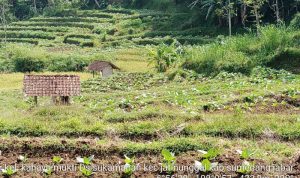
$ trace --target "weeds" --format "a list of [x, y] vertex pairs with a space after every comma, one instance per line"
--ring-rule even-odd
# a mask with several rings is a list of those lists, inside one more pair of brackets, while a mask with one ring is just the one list
[[206, 173], [210, 172], [215, 168], [216, 168], [218, 164], [217, 162], [212, 163], [207, 159], [202, 160], [201, 162], [197, 161], [195, 161], [195, 167], [196, 171]]
[[175, 154], [169, 151], [170, 150], [163, 149], [161, 153], [163, 157], [163, 161], [162, 165], [164, 169], [165, 169], [168, 174], [172, 174], [173, 173], [175, 169], [176, 159]]
[[243, 174], [246, 175], [251, 173], [255, 164], [247, 161], [244, 161], [241, 166], [237, 171], [237, 173]]
[[202, 150], [198, 150], [199, 153], [201, 153], [203, 158], [205, 159], [212, 160], [214, 159], [220, 154], [218, 150], [213, 148], [211, 149], [210, 149], [207, 151]]
[[54, 156], [52, 159], [53, 163], [56, 164], [60, 164], [63, 160], [64, 159], [59, 156]]
[[47, 176], [51, 176], [53, 174], [53, 170], [52, 167], [48, 167], [45, 169], [43, 169], [43, 173]]
[[254, 152], [253, 152], [247, 149], [243, 149], [245, 150], [237, 150], [237, 152], [240, 156], [241, 158], [246, 160], [250, 158], [252, 157], [250, 156], [252, 156], [256, 153]]
[[89, 157], [85, 157], [81, 158], [82, 157], [76, 157], [76, 161], [79, 163], [81, 163], [85, 165], [91, 165], [94, 158], [94, 155], [93, 155]]
[[124, 169], [124, 173], [129, 176], [133, 174], [135, 170], [135, 167], [134, 158], [130, 158], [125, 155], [125, 162]]
[[85, 166], [80, 166], [80, 172], [81, 172], [83, 176], [88, 177], [92, 176], [94, 174], [92, 170], [84, 167]]
[[2, 174], [5, 176], [10, 177], [15, 174], [17, 173], [17, 169], [16, 171], [12, 166], [9, 166], [5, 169], [1, 169]]

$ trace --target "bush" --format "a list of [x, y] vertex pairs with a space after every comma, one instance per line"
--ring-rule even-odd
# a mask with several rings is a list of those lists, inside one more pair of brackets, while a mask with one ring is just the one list
[[36, 26], [43, 26], [52, 27], [50, 26], [57, 27], [72, 27], [83, 28], [94, 29], [94, 25], [89, 23], [83, 23], [77, 22], [79, 23], [67, 22], [16, 22], [11, 24], [13, 24], [13, 25], [29, 27]]
[[291, 22], [290, 25], [293, 29], [294, 28], [299, 29], [300, 27], [300, 13], [299, 13], [298, 14], [297, 13]]
[[42, 32], [28, 31], [8, 31], [5, 33], [4, 31], [0, 31], [0, 37], [3, 38], [6, 36], [8, 38], [33, 38], [46, 39], [51, 40], [55, 39], [55, 36], [53, 34], [49, 33]]
[[127, 9], [105, 9], [102, 11], [110, 13], [114, 13], [125, 14], [130, 15], [134, 14], [134, 11]]
[[155, 63], [155, 67], [158, 72], [165, 72], [171, 68], [171, 67], [175, 67], [177, 63], [179, 63], [180, 58], [182, 55], [182, 50], [181, 52], [182, 47], [175, 42], [174, 42], [170, 45], [162, 44], [158, 46], [155, 50], [151, 50], [149, 54], [153, 59], [152, 61]]
[[6, 42], [21, 43], [28, 43], [36, 45], [38, 45], [39, 42], [38, 41], [33, 39], [29, 39], [15, 38], [8, 38], [7, 37]]
[[38, 72], [43, 70], [45, 66], [45, 62], [43, 60], [39, 59], [29, 56], [16, 56], [13, 58], [14, 70], [17, 72], [31, 72], [33, 71]]
[[[30, 27], [14, 26], [10, 26], [5, 29], [8, 31], [36, 31], [53, 32], [68, 32], [68, 28], [64, 28], [48, 27]], [[4, 27], [0, 27], [0, 30], [4, 30]]]
[[74, 56], [69, 55], [67, 56], [53, 56], [50, 60], [48, 65], [47, 70], [52, 71], [58, 72], [77, 71], [83, 71], [85, 68], [89, 63], [90, 62], [86, 59], [82, 57], [76, 55]]
[[102, 20], [102, 19], [87, 17], [89, 18], [75, 17], [50, 17], [46, 18], [44, 17], [41, 17], [37, 18], [33, 18], [29, 19], [29, 21], [36, 22], [81, 22], [94, 23], [98, 23], [107, 22], [107, 20]]
[[88, 39], [73, 37], [67, 37], [64, 39], [64, 43], [68, 44], [72, 44], [77, 45], [83, 47], [93, 47], [95, 45], [93, 41], [91, 40], [93, 39], [90, 39], [86, 38]]

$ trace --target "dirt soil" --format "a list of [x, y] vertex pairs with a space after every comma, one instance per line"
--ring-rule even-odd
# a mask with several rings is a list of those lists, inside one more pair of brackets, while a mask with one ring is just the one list
[[[44, 152], [34, 152], [30, 149], [17, 152], [10, 150], [3, 151], [0, 157], [0, 163], [1, 167], [8, 165], [16, 166], [19, 170], [13, 177], [35, 178], [40, 177], [45, 177], [42, 172], [42, 168], [44, 167], [53, 165], [52, 160], [52, 156], [60, 156], [64, 159], [62, 163], [58, 165], [56, 165], [54, 173], [49, 177], [83, 177], [79, 170], [80, 166], [76, 161], [76, 156], [91, 156], [89, 155], [82, 155], [81, 153], [71, 152], [65, 152], [57, 154], [51, 154]], [[207, 174], [196, 173], [194, 169], [194, 161], [196, 160], [201, 161], [201, 157], [199, 153], [195, 152], [187, 152], [177, 156], [177, 170], [173, 175], [176, 177], [197, 177], [197, 175], [207, 175], [224, 176], [237, 178], [242, 176], [233, 170], [238, 168], [234, 167], [235, 166], [241, 165], [243, 161], [236, 153], [230, 152], [218, 157], [211, 162], [218, 162], [220, 170], [216, 170], [211, 173]], [[92, 165], [95, 171], [92, 177], [113, 177], [125, 177], [122, 173], [123, 165], [125, 164], [123, 155], [113, 154], [103, 156], [95, 156], [95, 158]], [[131, 176], [134, 177], [150, 178], [159, 177], [166, 177], [165, 171], [161, 169], [162, 158], [160, 156], [150, 155], [137, 155], [134, 162], [139, 165], [136, 172]], [[296, 159], [288, 160], [283, 164], [286, 166], [291, 166], [294, 168], [290, 171], [284, 171], [280, 170], [277, 172], [265, 169], [268, 164], [261, 160], [250, 159], [249, 162], [254, 162], [257, 167], [262, 166], [262, 170], [253, 172], [251, 175], [259, 176], [284, 175], [292, 175], [296, 178], [300, 177], [300, 156], [295, 156]], [[24, 163], [18, 161], [18, 155], [23, 155], [26, 153], [29, 159]]]

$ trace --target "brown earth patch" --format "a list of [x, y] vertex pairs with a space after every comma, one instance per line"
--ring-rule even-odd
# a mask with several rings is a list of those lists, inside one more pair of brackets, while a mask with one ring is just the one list
[[[40, 168], [47, 165], [51, 166], [53, 164], [51, 160], [53, 156], [60, 156], [64, 159], [62, 163], [56, 167], [54, 173], [51, 177], [81, 177], [82, 175], [79, 170], [79, 165], [76, 161], [76, 156], [90, 156], [88, 155], [76, 154], [72, 153], [56, 154], [57, 155], [48, 154], [41, 157], [28, 155], [28, 161], [23, 164], [17, 161], [18, 155], [25, 153], [13, 152], [7, 151], [9, 152], [3, 152], [0, 160], [1, 165], [5, 164], [10, 165], [16, 165], [20, 169], [14, 177], [44, 177], [44, 176]], [[216, 161], [226, 169], [222, 170], [218, 170], [208, 174], [198, 174], [193, 169], [195, 159], [196, 160], [202, 160], [197, 152], [187, 152], [177, 156], [177, 171], [173, 174], [176, 177], [187, 175], [190, 177], [197, 177], [197, 175], [227, 175], [236, 178], [241, 177], [233, 170], [229, 170], [225, 167], [232, 166], [238, 166], [242, 164], [243, 160], [241, 160], [237, 154], [230, 152], [216, 158], [213, 162]], [[116, 169], [121, 168], [125, 164], [123, 156], [113, 154], [100, 157], [96, 157], [93, 161], [93, 165], [97, 170], [92, 177], [124, 177], [121, 170], [109, 170], [109, 166], [116, 166]], [[162, 160], [161, 156], [155, 155], [138, 155], [135, 160], [135, 164], [139, 164], [139, 168], [132, 177], [153, 178], [159, 175], [164, 175], [165, 172], [161, 170], [160, 164]], [[300, 176], [300, 163], [292, 163], [295, 170], [289, 173], [283, 172], [279, 172], [278, 175], [293, 175]], [[260, 171], [254, 172], [250, 175], [263, 176], [278, 174], [274, 172], [267, 172], [263, 169]], [[265, 166], [268, 164], [261, 160], [251, 159], [250, 161], [260, 166]], [[64, 168], [68, 165], [74, 167], [69, 167], [69, 171], [59, 170]], [[31, 169], [35, 167], [35, 171]], [[103, 169], [106, 165], [106, 170]]]

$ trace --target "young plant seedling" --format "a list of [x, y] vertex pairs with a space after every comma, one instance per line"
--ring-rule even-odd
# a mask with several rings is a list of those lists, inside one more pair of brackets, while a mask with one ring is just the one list
[[85, 166], [80, 166], [80, 172], [81, 172], [83, 176], [88, 177], [92, 176], [93, 175], [93, 171], [84, 167]]
[[174, 153], [170, 152], [169, 150], [163, 149], [162, 152], [163, 159], [163, 163], [162, 164], [163, 168], [165, 168], [168, 174], [172, 174], [174, 171], [174, 167], [176, 162], [176, 158]]
[[237, 171], [237, 173], [244, 174], [242, 175], [247, 175], [251, 173], [252, 171], [253, 166], [254, 168], [254, 163], [251, 163], [247, 161], [244, 161], [241, 166]]
[[52, 175], [53, 171], [54, 170], [50, 167], [45, 168], [47, 169], [43, 169], [43, 173], [47, 176], [48, 176]]
[[56, 164], [60, 164], [63, 160], [64, 159], [59, 156], [54, 156], [52, 159], [53, 163]]
[[209, 149], [208, 151], [200, 150], [197, 151], [202, 154], [204, 154], [201, 156], [205, 159], [212, 160], [216, 158], [219, 154], [219, 151], [216, 149]]
[[24, 155], [19, 155], [18, 160], [19, 161], [23, 163], [25, 163], [28, 159], [26, 155], [22, 156]]
[[1, 169], [2, 174], [7, 177], [11, 177], [13, 175], [17, 172], [14, 168], [13, 170], [13, 167], [10, 166], [5, 169]]
[[207, 159], [202, 160], [200, 163], [199, 161], [195, 161], [195, 169], [198, 171], [206, 173], [211, 172], [216, 166], [217, 168], [218, 163], [216, 162], [212, 163]]
[[78, 157], [76, 158], [77, 162], [85, 165], [91, 165], [93, 158], [94, 160], [94, 155], [93, 155], [89, 157], [83, 157], [85, 158]]
[[132, 175], [135, 170], [134, 158], [130, 158], [125, 155], [124, 154], [125, 158], [124, 173], [129, 176]]
[[245, 160], [250, 158], [250, 157], [254, 155], [255, 152], [253, 152], [247, 149], [243, 149], [245, 150], [236, 150], [239, 155], [240, 155], [241, 159], [245, 159]]

